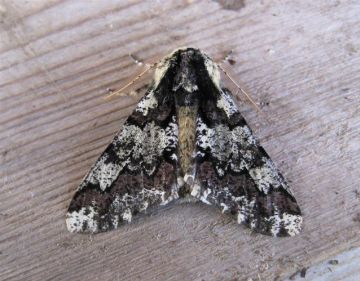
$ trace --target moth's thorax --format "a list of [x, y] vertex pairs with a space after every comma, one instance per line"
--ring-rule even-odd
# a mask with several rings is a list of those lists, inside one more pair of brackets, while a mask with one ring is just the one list
[[[163, 58], [156, 66], [153, 88], [155, 89], [159, 86], [162, 79], [166, 77], [165, 81], [170, 82], [169, 86], [173, 93], [177, 94], [182, 91], [188, 93], [197, 93], [201, 92], [200, 86], [202, 85], [207, 87], [211, 84], [219, 90], [220, 88], [220, 76], [219, 69], [216, 63], [209, 58], [208, 56], [198, 49], [192, 48], [181, 48], [176, 50], [169, 55]], [[191, 105], [190, 103], [185, 105]]]
[[181, 106], [177, 107], [178, 125], [179, 134], [178, 136], [179, 144], [178, 142], [179, 152], [180, 164], [182, 175], [184, 176], [189, 173], [192, 169], [193, 159], [193, 155], [195, 150], [196, 142], [196, 119], [198, 107], [196, 104], [192, 106]]

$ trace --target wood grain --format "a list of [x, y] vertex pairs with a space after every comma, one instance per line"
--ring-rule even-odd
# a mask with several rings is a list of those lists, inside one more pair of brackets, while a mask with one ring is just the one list
[[[231, 1], [48, 1], [2, 0], [0, 4], [0, 211], [0, 280], [251, 280], [279, 280], [339, 252], [360, 245], [360, 142], [360, 100], [358, 90], [360, 86], [360, 6], [358, 1], [242, 1], [241, 5]], [[124, 97], [108, 102], [102, 100], [108, 88], [118, 89], [142, 70], [129, 56], [129, 52], [148, 62], [152, 62], [177, 47], [186, 45], [201, 48], [218, 60], [231, 49], [236, 63], [232, 67], [233, 76], [243, 85], [262, 108], [262, 114], [257, 114], [239, 93], [239, 104], [245, 116], [268, 152], [291, 183], [305, 217], [305, 230], [295, 238], [276, 239], [252, 233], [212, 208], [200, 204], [176, 205], [139, 220], [116, 231], [92, 236], [71, 234], [67, 232], [64, 219], [66, 209], [79, 182], [118, 130], [136, 104], [137, 98]]]

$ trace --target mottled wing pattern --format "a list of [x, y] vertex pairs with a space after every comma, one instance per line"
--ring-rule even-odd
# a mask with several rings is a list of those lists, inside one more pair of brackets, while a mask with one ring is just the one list
[[296, 201], [283, 177], [278, 171], [264, 149], [260, 146], [238, 110], [228, 90], [222, 89], [215, 102], [210, 99], [203, 102], [199, 109], [199, 114], [197, 120], [197, 159], [198, 165], [195, 186], [191, 194], [208, 204], [215, 205], [222, 209], [223, 213], [228, 213], [234, 215], [239, 223], [243, 223], [257, 232], [275, 236], [294, 236], [300, 231], [302, 220], [301, 213]]
[[150, 89], [140, 102], [121, 130], [103, 153], [81, 183], [69, 207], [66, 220], [68, 229], [72, 232], [88, 232], [92, 233], [105, 231], [116, 228], [124, 222], [130, 222], [133, 216], [152, 207], [165, 204], [177, 197], [176, 170], [176, 153], [178, 141], [178, 133], [176, 115], [172, 98], [161, 99]]

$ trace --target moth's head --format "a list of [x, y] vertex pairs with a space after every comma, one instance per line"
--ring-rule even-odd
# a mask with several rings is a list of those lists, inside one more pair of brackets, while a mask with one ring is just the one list
[[175, 49], [172, 53], [165, 57], [172, 56], [183, 58], [187, 58], [185, 57], [191, 58], [200, 57], [204, 55], [205, 55], [200, 49], [189, 47], [182, 47]]
[[171, 53], [163, 58], [158, 64], [157, 62], [154, 78], [154, 83], [156, 88], [161, 80], [170, 73], [175, 73], [175, 75], [190, 78], [190, 76], [195, 76], [200, 75], [203, 77], [207, 77], [212, 80], [212, 81], [217, 88], [220, 89], [220, 74], [219, 69], [217, 65], [210, 57], [200, 50], [195, 48], [187, 47], [183, 47], [175, 50]]

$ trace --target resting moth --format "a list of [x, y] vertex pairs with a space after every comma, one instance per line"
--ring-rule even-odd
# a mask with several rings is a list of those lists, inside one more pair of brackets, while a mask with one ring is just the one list
[[67, 212], [66, 221], [69, 231], [93, 233], [111, 230], [131, 221], [133, 216], [175, 201], [192, 199], [216, 206], [224, 213], [234, 216], [238, 223], [245, 224], [256, 232], [276, 236], [292, 236], [298, 234], [301, 228], [302, 218], [300, 209], [288, 185], [263, 148], [259, 144], [236, 105], [229, 90], [221, 86], [219, 67], [208, 56], [198, 49], [190, 48], [182, 48], [176, 50], [156, 64], [153, 82], [133, 112], [128, 118], [123, 127], [92, 167], [79, 186]]

